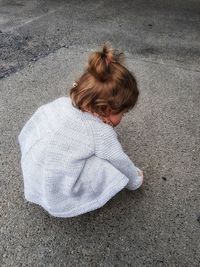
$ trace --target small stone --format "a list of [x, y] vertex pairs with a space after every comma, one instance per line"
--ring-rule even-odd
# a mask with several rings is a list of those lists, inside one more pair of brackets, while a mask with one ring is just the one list
[[200, 224], [200, 214], [197, 218], [197, 220]]
[[167, 181], [167, 178], [166, 177], [162, 177], [163, 180], [166, 181]]

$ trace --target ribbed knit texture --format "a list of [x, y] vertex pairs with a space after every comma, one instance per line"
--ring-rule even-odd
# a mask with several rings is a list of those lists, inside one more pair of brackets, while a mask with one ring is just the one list
[[40, 205], [53, 216], [60, 217], [72, 217], [101, 207], [111, 198], [123, 188], [125, 187], [130, 190], [134, 190], [141, 186], [142, 180], [137, 173], [137, 169], [123, 150], [116, 133], [110, 125], [104, 123], [97, 117], [87, 112], [83, 112], [72, 105], [70, 97], [61, 97], [41, 107], [40, 106], [24, 126], [18, 137], [22, 155], [21, 160], [21, 164], [24, 181], [24, 190], [25, 198], [29, 201]]

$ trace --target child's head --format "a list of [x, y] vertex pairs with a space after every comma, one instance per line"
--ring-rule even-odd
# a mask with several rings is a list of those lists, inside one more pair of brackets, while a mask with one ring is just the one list
[[84, 111], [85, 110], [90, 110], [90, 111], [98, 114], [103, 117], [111, 116], [111, 120], [115, 127], [121, 120], [123, 114], [133, 108], [137, 101], [139, 93], [136, 80], [132, 73], [123, 65], [123, 53], [119, 53], [116, 49], [112, 49], [109, 44], [104, 44], [102, 50], [91, 53], [86, 70], [80, 78], [76, 81], [76, 85], [70, 90], [70, 95], [73, 105]]

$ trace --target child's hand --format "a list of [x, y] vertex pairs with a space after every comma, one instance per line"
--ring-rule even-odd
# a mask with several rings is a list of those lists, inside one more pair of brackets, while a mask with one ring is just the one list
[[139, 176], [143, 178], [143, 171], [138, 168], [137, 167], [137, 172]]

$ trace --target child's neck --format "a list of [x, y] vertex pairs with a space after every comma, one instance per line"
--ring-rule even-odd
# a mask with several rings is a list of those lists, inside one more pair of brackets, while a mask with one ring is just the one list
[[85, 109], [85, 110], [82, 111], [86, 112], [84, 111], [88, 112], [93, 115], [97, 117], [103, 121], [103, 122], [112, 126], [113, 128], [113, 124], [112, 123], [108, 118], [100, 116], [98, 113], [90, 111], [90, 110]]

